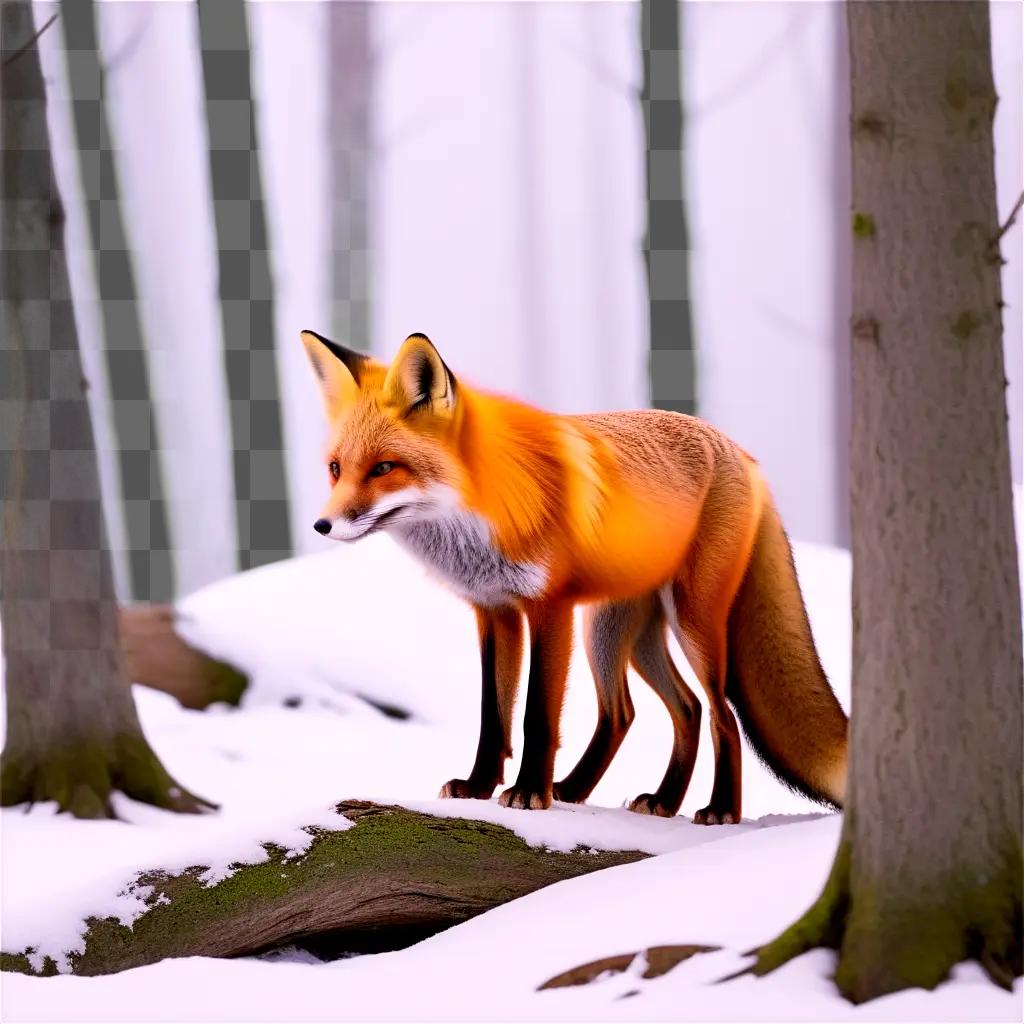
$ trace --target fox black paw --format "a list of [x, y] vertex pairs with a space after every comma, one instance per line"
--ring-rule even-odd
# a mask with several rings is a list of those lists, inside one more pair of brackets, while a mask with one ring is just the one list
[[710, 806], [701, 809], [695, 813], [693, 820], [695, 824], [711, 825], [726, 824], [736, 824], [740, 819], [739, 815], [727, 810], [719, 809]]
[[452, 798], [489, 799], [493, 795], [494, 785], [488, 787], [477, 783], [471, 780], [453, 779], [443, 785], [439, 793], [439, 798], [443, 799]]
[[676, 811], [657, 800], [654, 794], [644, 793], [637, 797], [628, 804], [628, 810], [636, 813], [654, 816], [673, 817]]
[[554, 801], [569, 803], [584, 803], [586, 798], [573, 788], [563, 783], [554, 783], [552, 789], [552, 796]]
[[526, 809], [545, 809], [551, 806], [552, 800], [552, 792], [543, 793], [530, 786], [521, 786], [517, 784], [503, 792], [499, 798], [499, 803], [506, 807]]

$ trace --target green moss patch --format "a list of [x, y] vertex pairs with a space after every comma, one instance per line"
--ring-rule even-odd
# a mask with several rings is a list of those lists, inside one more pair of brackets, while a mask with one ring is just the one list
[[852, 230], [855, 237], [862, 239], [874, 238], [876, 232], [874, 219], [871, 215], [860, 212], [854, 212], [852, 219]]

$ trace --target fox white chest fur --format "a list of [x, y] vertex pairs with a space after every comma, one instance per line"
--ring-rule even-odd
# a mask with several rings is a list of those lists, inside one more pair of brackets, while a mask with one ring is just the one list
[[516, 563], [505, 558], [492, 544], [487, 526], [477, 517], [465, 511], [453, 512], [442, 518], [405, 522], [391, 532], [413, 554], [437, 572], [466, 599], [483, 606], [496, 607], [513, 603], [518, 599], [539, 597], [543, 591], [547, 575], [543, 566], [529, 563]]

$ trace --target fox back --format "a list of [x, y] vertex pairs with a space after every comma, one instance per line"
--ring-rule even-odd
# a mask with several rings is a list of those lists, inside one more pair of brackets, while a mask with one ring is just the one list
[[331, 430], [325, 458], [332, 490], [317, 526], [331, 539], [355, 540], [384, 529], [442, 575], [464, 596], [484, 605], [549, 596], [557, 589], [580, 599], [635, 595], [664, 582], [691, 539], [681, 523], [694, 523], [717, 463], [730, 459], [742, 474], [754, 463], [714, 428], [694, 418], [654, 410], [563, 417], [458, 383], [425, 335], [410, 335], [390, 368], [338, 347], [308, 331], [303, 339], [322, 385]]

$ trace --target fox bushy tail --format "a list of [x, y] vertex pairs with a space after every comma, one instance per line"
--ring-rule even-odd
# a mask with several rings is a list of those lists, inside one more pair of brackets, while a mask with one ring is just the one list
[[729, 615], [726, 696], [734, 706], [751, 745], [770, 770], [787, 785], [818, 802], [841, 807], [845, 794], [847, 755], [847, 719], [826, 678], [818, 657], [794, 568], [791, 548], [775, 506], [766, 494], [751, 558]]

